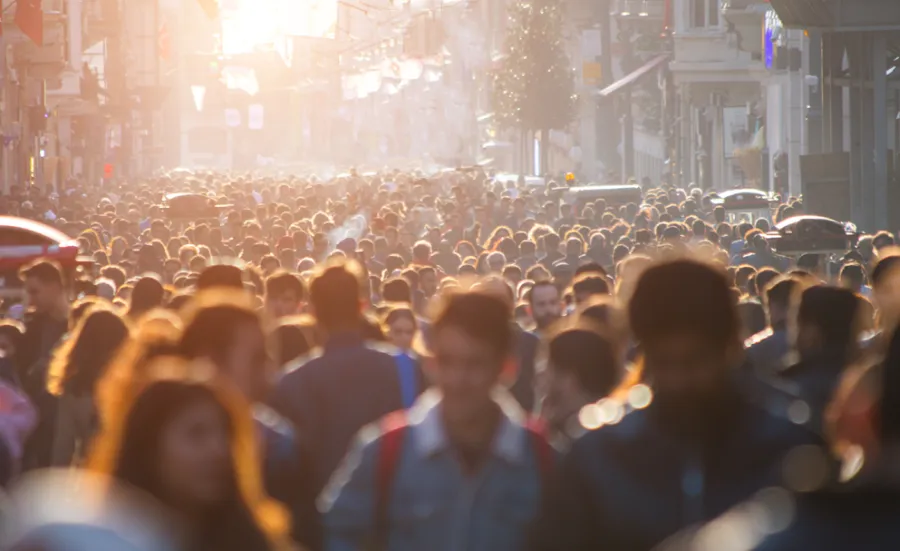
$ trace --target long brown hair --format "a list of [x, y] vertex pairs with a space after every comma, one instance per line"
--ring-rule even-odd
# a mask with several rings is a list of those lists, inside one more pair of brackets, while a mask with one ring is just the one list
[[195, 527], [210, 549], [248, 549], [273, 550], [292, 549], [287, 539], [288, 517], [280, 506], [267, 498], [263, 492], [257, 441], [249, 404], [229, 382], [216, 376], [213, 367], [200, 363], [190, 363], [179, 357], [160, 357], [145, 368], [142, 380], [137, 383], [131, 398], [120, 402], [118, 411], [108, 415], [102, 431], [95, 441], [88, 465], [89, 469], [132, 485], [164, 502], [165, 498], [158, 472], [161, 436], [167, 426], [189, 407], [200, 402], [212, 403], [220, 408], [227, 422], [231, 439], [232, 489], [230, 497], [215, 507], [209, 524]]
[[47, 388], [50, 393], [57, 396], [67, 393], [82, 395], [93, 394], [95, 387], [116, 352], [129, 337], [130, 331], [128, 323], [112, 310], [99, 304], [91, 305], [90, 309], [78, 323], [73, 333], [55, 352], [49, 368]]

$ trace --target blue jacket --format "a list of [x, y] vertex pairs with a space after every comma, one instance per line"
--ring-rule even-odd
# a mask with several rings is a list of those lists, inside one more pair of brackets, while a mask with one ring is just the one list
[[670, 536], [693, 524], [701, 524], [715, 518], [760, 490], [781, 482], [782, 458], [796, 446], [821, 442], [813, 433], [768, 413], [739, 397], [730, 402], [734, 408], [732, 426], [717, 443], [703, 448], [690, 446], [662, 428], [652, 418], [652, 407], [630, 413], [620, 423], [589, 432], [575, 442], [558, 469], [554, 485], [549, 490], [533, 545], [534, 551], [649, 551]]
[[345, 455], [357, 432], [363, 427], [389, 413], [403, 408], [398, 370], [394, 356], [388, 351], [364, 340], [358, 332], [331, 335], [323, 349], [292, 364], [276, 386], [270, 405], [293, 424], [303, 445], [309, 450], [314, 494], [318, 495]]
[[[447, 439], [440, 416], [440, 394], [436, 391], [430, 391], [421, 397], [409, 414], [409, 424], [404, 433], [398, 461], [386, 498], [386, 551], [512, 551], [524, 548], [529, 528], [538, 511], [541, 486], [541, 464], [532, 433], [523, 425], [524, 414], [505, 391], [498, 391], [498, 400], [504, 415], [491, 455], [479, 474], [473, 477], [465, 475]], [[376, 425], [361, 431], [357, 445], [320, 498], [320, 508], [324, 514], [327, 551], [354, 551], [364, 549], [374, 534], [376, 473], [381, 455], [381, 431]]]

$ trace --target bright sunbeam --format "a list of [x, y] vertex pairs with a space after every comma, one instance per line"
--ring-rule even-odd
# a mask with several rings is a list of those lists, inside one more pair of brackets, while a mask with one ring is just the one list
[[304, 36], [325, 37], [333, 35], [337, 17], [337, 0], [239, 0], [234, 8], [223, 10], [222, 19], [222, 43], [223, 53], [227, 55], [248, 53], [265, 46], [276, 44], [279, 40], [287, 36]]

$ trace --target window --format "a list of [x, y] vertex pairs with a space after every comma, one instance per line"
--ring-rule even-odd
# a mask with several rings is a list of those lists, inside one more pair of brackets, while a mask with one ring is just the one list
[[719, 0], [690, 0], [691, 8], [691, 18], [690, 20], [692, 28], [716, 27], [719, 25]]

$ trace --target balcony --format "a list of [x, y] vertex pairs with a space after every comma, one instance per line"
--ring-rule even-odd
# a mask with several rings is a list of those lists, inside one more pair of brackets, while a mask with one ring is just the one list
[[[768, 74], [761, 53], [761, 44], [755, 47], [755, 51], [749, 51], [743, 46], [741, 37], [733, 30], [717, 28], [705, 28], [674, 34], [674, 57], [670, 65], [677, 81], [700, 82], [704, 81], [711, 82], [750, 81], [761, 80]], [[760, 38], [762, 30], [760, 26], [756, 36]]]

